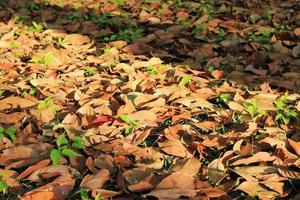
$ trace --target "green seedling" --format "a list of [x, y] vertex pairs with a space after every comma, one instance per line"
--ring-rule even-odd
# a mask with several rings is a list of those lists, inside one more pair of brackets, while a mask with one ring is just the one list
[[14, 41], [11, 43], [11, 47], [15, 49], [18, 49], [20, 46], [18, 42]]
[[97, 194], [95, 198], [90, 197], [88, 193], [88, 190], [84, 189], [81, 189], [80, 192], [80, 196], [81, 200], [102, 200], [102, 197], [100, 193]]
[[260, 43], [268, 43], [270, 40], [272, 36], [273, 31], [271, 29], [270, 31], [268, 30], [261, 32], [250, 33], [250, 39], [255, 42]]
[[207, 14], [208, 15], [208, 19], [213, 19], [213, 15], [214, 9], [213, 4], [212, 6], [211, 2], [207, 2], [207, 0], [200, 0], [200, 6], [199, 11], [204, 14]]
[[37, 105], [37, 107], [39, 110], [43, 110], [47, 108], [49, 108], [53, 111], [52, 112], [56, 113], [57, 111], [56, 105], [54, 104], [51, 97], [47, 97], [47, 98], [42, 101], [42, 102]]
[[265, 18], [269, 21], [272, 22], [273, 16], [272, 12], [268, 12], [265, 14]]
[[25, 20], [30, 19], [30, 16], [23, 14], [19, 14], [14, 17], [14, 22], [17, 23], [21, 22]]
[[216, 40], [220, 41], [224, 40], [224, 39], [226, 35], [226, 31], [224, 29], [220, 28], [218, 34], [218, 39]]
[[96, 74], [96, 73], [92, 68], [89, 68], [85, 69], [85, 74], [84, 72], [85, 76], [90, 77]]
[[65, 38], [59, 38], [57, 40], [57, 44], [60, 46], [64, 46], [62, 45], [66, 44], [66, 42], [67, 42]]
[[0, 89], [0, 98], [5, 92], [5, 90]]
[[66, 19], [70, 21], [73, 21], [77, 19], [78, 17], [78, 15], [76, 13], [72, 12], [71, 12], [67, 14]]
[[6, 130], [2, 127], [0, 125], [0, 139], [2, 139], [7, 135], [14, 143], [17, 139], [16, 136], [16, 132], [15, 128], [11, 127], [7, 128]]
[[147, 66], [146, 68], [148, 75], [157, 75], [158, 73], [158, 69], [152, 66]]
[[48, 66], [56, 65], [55, 64], [55, 56], [50, 52], [49, 52], [46, 54], [41, 58], [37, 56], [33, 55], [30, 60], [29, 62], [37, 64], [44, 64]]
[[292, 106], [287, 104], [288, 94], [288, 92], [287, 91], [284, 95], [279, 98], [275, 100], [274, 99], [274, 103], [277, 109], [278, 109], [277, 112], [275, 119], [276, 122], [286, 124], [284, 125], [288, 125], [292, 119], [298, 120], [299, 119], [299, 115], [298, 114], [292, 107]]
[[39, 10], [39, 5], [37, 3], [31, 2], [28, 4], [28, 8], [30, 11]]
[[181, 80], [178, 85], [180, 87], [185, 87], [185, 85], [189, 83], [191, 81], [192, 77], [192, 76], [185, 74]]
[[4, 193], [2, 194], [7, 194], [8, 192], [9, 187], [6, 182], [2, 179], [2, 175], [0, 175], [0, 192]]
[[206, 30], [206, 25], [204, 24], [199, 24], [196, 28], [196, 30], [202, 33], [203, 32]]
[[232, 100], [233, 97], [232, 96], [230, 93], [226, 93], [219, 95], [216, 99], [217, 103], [228, 103], [229, 100]]
[[142, 37], [142, 32], [143, 34], [144, 30], [140, 28], [136, 28], [132, 27], [133, 28], [129, 28], [124, 30], [120, 30], [120, 32], [118, 34], [118, 39], [122, 39], [128, 42], [130, 42], [137, 39]]
[[125, 4], [125, 0], [112, 0], [112, 3], [117, 5], [120, 6], [124, 6]]
[[71, 139], [71, 141], [68, 141], [66, 137], [66, 133], [62, 133], [64, 134], [59, 135], [56, 140], [56, 144], [57, 148], [51, 150], [50, 153], [50, 158], [53, 164], [54, 165], [58, 164], [62, 156], [72, 157], [76, 157], [81, 156], [80, 154], [75, 151], [71, 149], [71, 147], [77, 149], [84, 149], [86, 146], [84, 138], [77, 136]]
[[134, 127], [140, 124], [140, 121], [136, 119], [132, 119], [127, 115], [122, 115], [124, 114], [117, 116], [128, 125], [125, 128], [125, 133], [124, 131], [125, 136], [126, 136], [132, 133]]
[[47, 27], [47, 26], [45, 22], [40, 22], [38, 23], [34, 21], [32, 21], [32, 26], [29, 26], [29, 30], [36, 32], [40, 32], [39, 33], [43, 32], [45, 27]]
[[259, 100], [254, 98], [251, 103], [245, 102], [243, 103], [245, 104], [243, 104], [245, 108], [251, 116], [253, 118], [259, 114], [267, 115], [267, 112], [264, 110], [258, 108], [257, 106], [259, 102]]

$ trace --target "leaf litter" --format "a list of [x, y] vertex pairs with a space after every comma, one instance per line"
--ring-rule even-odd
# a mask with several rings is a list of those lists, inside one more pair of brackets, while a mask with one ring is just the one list
[[105, 1], [4, 0], [0, 2], [0, 183], [0, 199], [45, 200], [80, 199], [201, 199], [224, 198], [233, 199], [253, 198], [264, 199], [279, 199], [298, 198], [300, 191], [300, 171], [299, 156], [300, 141], [299, 126], [300, 99], [299, 64], [299, 4], [295, 1], [272, 1], [265, 3], [261, 1], [158, 1], [115, 0]]

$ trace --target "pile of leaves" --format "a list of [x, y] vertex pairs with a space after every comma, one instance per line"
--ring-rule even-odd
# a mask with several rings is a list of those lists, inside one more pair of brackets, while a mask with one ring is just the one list
[[0, 4], [0, 190], [2, 199], [40, 200], [83, 199], [196, 199], [243, 199], [251, 197], [262, 199], [279, 199], [300, 198], [300, 120], [299, 70], [300, 56], [299, 2], [293, 0], [264, 2], [256, 0], [238, 1], [171, 1], [149, 0], [145, 1], [131, 0], [70, 1], [50, 0], [2, 0]]

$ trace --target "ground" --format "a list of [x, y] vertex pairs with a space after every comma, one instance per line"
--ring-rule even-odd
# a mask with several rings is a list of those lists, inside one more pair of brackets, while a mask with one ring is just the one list
[[116, 199], [294, 199], [300, 199], [300, 94], [300, 2], [295, 0], [278, 1], [240, 0], [227, 1], [201, 0], [195, 1], [125, 0], [1, 0], [0, 5], [0, 199], [46, 200], [79, 199], [83, 200]]

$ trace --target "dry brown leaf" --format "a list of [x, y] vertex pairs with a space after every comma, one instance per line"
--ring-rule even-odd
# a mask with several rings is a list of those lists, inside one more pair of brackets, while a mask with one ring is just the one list
[[300, 156], [300, 143], [298, 142], [293, 141], [292, 139], [288, 139], [288, 142], [289, 144], [293, 149], [298, 156]]
[[130, 44], [122, 48], [122, 51], [136, 55], [140, 55], [148, 52], [152, 49], [151, 48], [150, 46], [145, 44], [140, 44], [136, 43], [134, 44]]
[[48, 157], [49, 155], [49, 151], [52, 147], [52, 145], [45, 143], [32, 143], [34, 144], [24, 145], [20, 145], [3, 150], [2, 154], [0, 154], [0, 165], [5, 166], [8, 168], [11, 167], [17, 168], [24, 167], [34, 164]]
[[69, 174], [71, 170], [71, 168], [65, 165], [52, 165], [48, 166], [45, 167], [41, 168], [40, 168], [33, 172], [27, 179], [33, 182], [41, 182], [43, 177], [43, 175], [56, 177], [58, 176], [62, 176], [66, 174]]
[[232, 166], [240, 165], [242, 164], [246, 164], [246, 165], [248, 164], [260, 162], [266, 162], [273, 161], [278, 157], [274, 156], [271, 156], [270, 153], [266, 152], [259, 152], [257, 153], [252, 156], [248, 158], [243, 158], [233, 162], [233, 163], [229, 164]]
[[68, 173], [67, 173], [60, 176], [53, 181], [45, 185], [32, 190], [24, 195], [21, 199], [22, 200], [41, 200], [39, 199], [48, 200], [62, 200], [66, 198], [66, 197], [73, 188], [75, 184], [75, 179]]
[[1, 100], [0, 101], [0, 111], [6, 110], [9, 109], [14, 109], [19, 107], [22, 108], [26, 108], [31, 107], [37, 105], [37, 102], [31, 101], [27, 99], [20, 97], [16, 96], [13, 96], [5, 98]]
[[238, 141], [234, 144], [233, 149], [233, 151], [238, 154], [244, 156], [251, 155], [253, 152], [253, 148], [251, 144], [247, 142], [245, 143], [247, 144], [243, 145], [244, 140], [242, 139]]
[[181, 189], [164, 189], [160, 190], [154, 190], [147, 194], [143, 195], [144, 197], [151, 196], [155, 197], [159, 199], [163, 199], [174, 200], [180, 199], [181, 197], [194, 198], [198, 194], [199, 190]]
[[80, 184], [81, 187], [84, 188], [94, 190], [102, 188], [106, 182], [110, 179], [110, 175], [108, 170], [106, 169], [102, 169], [100, 170], [96, 172], [95, 171], [93, 175], [86, 175], [82, 180]]
[[179, 140], [173, 140], [171, 141], [167, 141], [158, 143], [161, 150], [167, 153], [167, 154], [176, 156], [184, 158], [188, 158], [192, 156], [192, 155], [183, 145]]
[[225, 166], [221, 160], [222, 159], [216, 159], [209, 163], [209, 165], [207, 167], [207, 176], [208, 176], [210, 181], [211, 181], [215, 184], [217, 184], [223, 180], [227, 175], [227, 173], [225, 171]]
[[276, 192], [269, 190], [264, 187], [259, 183], [257, 182], [246, 181], [242, 183], [236, 188], [236, 190], [240, 190], [244, 192], [253, 197], [257, 196], [261, 199], [277, 199], [279, 196], [280, 195]]
[[52, 162], [48, 159], [44, 160], [43, 160], [34, 165], [33, 165], [29, 167], [21, 173], [18, 177], [18, 179], [22, 179], [33, 173], [35, 171], [45, 167], [49, 165]]

